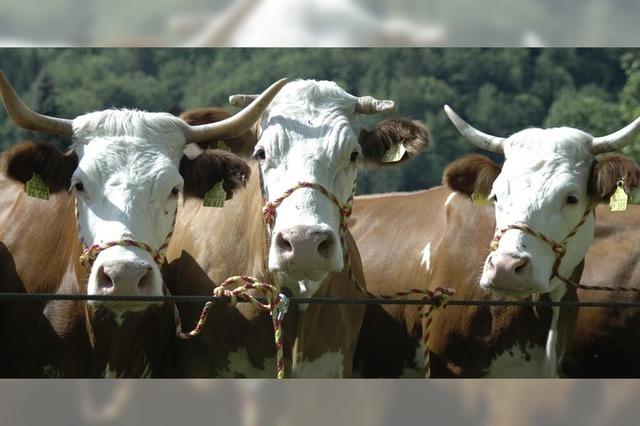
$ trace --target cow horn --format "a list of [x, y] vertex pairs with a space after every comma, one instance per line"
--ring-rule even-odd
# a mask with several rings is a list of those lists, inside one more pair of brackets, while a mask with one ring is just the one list
[[257, 99], [258, 95], [236, 94], [238, 95], [233, 95], [229, 97], [228, 102], [233, 106], [240, 108], [244, 108], [256, 99]]
[[280, 90], [287, 83], [287, 79], [283, 78], [273, 84], [262, 93], [247, 107], [233, 116], [219, 122], [201, 125], [189, 126], [186, 135], [186, 142], [190, 143], [204, 141], [215, 138], [226, 138], [235, 137], [241, 134], [251, 127], [260, 117], [269, 104]]
[[392, 112], [396, 110], [396, 105], [394, 101], [390, 100], [379, 100], [369, 96], [358, 97], [356, 102], [355, 111], [356, 113], [365, 114], [373, 114], [383, 112]]
[[11, 85], [2, 71], [0, 71], [0, 94], [9, 117], [20, 127], [28, 130], [47, 133], [53, 133], [67, 136], [71, 136], [73, 132], [72, 120], [51, 117], [37, 113], [33, 111], [23, 103]]
[[470, 142], [474, 145], [482, 149], [497, 153], [504, 153], [503, 145], [506, 138], [502, 138], [487, 134], [476, 129], [465, 121], [447, 105], [445, 105], [444, 110], [451, 121], [462, 135]]
[[625, 127], [611, 134], [593, 139], [592, 150], [593, 155], [610, 152], [620, 149], [630, 143], [636, 135], [640, 129], [640, 117]]

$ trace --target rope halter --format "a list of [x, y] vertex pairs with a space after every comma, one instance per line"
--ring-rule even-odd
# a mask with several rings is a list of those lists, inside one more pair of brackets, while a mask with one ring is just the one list
[[91, 267], [100, 253], [109, 248], [116, 246], [123, 246], [136, 247], [145, 250], [151, 255], [155, 262], [159, 267], [164, 263], [165, 259], [166, 251], [173, 233], [175, 226], [177, 214], [177, 207], [175, 212], [170, 230], [163, 243], [158, 250], [145, 243], [129, 238], [123, 238], [98, 244], [88, 246], [85, 242], [82, 236], [80, 226], [80, 220], [77, 199], [76, 197], [75, 206], [75, 211], [79, 238], [82, 248], [82, 253], [79, 258], [80, 264], [87, 268]]
[[566, 284], [575, 286], [576, 284], [559, 274], [559, 268], [562, 260], [566, 253], [566, 248], [570, 239], [576, 235], [579, 229], [586, 221], [586, 220], [593, 211], [593, 208], [589, 207], [585, 211], [578, 223], [574, 226], [565, 238], [559, 243], [555, 241], [524, 223], [516, 223], [497, 230], [490, 244], [490, 249], [492, 252], [497, 250], [502, 236], [509, 230], [515, 229], [534, 236], [550, 245], [554, 253], [556, 258], [553, 265], [550, 280], [556, 277]]

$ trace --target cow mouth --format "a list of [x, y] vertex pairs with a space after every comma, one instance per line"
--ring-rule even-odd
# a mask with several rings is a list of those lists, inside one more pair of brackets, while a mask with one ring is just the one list
[[145, 311], [145, 310], [154, 306], [160, 305], [163, 302], [154, 302], [156, 301], [149, 302], [127, 301], [92, 301], [91, 304], [96, 310], [101, 309], [107, 310], [112, 312], [117, 315], [122, 315], [126, 314], [130, 312], [133, 313]]
[[283, 271], [286, 276], [291, 279], [295, 281], [302, 281], [306, 280], [313, 281], [319, 281], [323, 279], [327, 275], [328, 271], [316, 270], [287, 270]]
[[498, 296], [510, 297], [520, 299], [524, 299], [528, 297], [533, 293], [535, 293], [535, 291], [531, 289], [522, 287], [516, 287], [506, 288], [498, 286], [492, 283], [489, 283], [483, 286], [492, 293]]

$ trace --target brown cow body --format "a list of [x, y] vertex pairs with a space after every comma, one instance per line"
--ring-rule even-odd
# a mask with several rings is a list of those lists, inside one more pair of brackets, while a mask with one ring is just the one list
[[[635, 308], [584, 308], [580, 309], [575, 333], [567, 350], [562, 367], [563, 373], [570, 377], [640, 377], [640, 310]], [[599, 207], [596, 213], [597, 223], [594, 242], [585, 259], [585, 267], [581, 283], [587, 285], [620, 286], [640, 288], [640, 236], [636, 230], [640, 228], [640, 207], [631, 204], [624, 212], [610, 212], [607, 206]], [[637, 293], [616, 292], [585, 290], [580, 289], [577, 293], [580, 301], [638, 302], [639, 298]]]
[[[261, 210], [263, 204], [258, 179], [251, 179], [245, 190], [239, 192], [221, 209], [203, 207], [200, 200], [186, 200], [180, 207], [177, 227], [167, 255], [168, 262], [167, 275], [172, 294], [211, 294], [215, 286], [227, 278], [236, 275], [250, 275], [265, 280], [262, 258], [266, 256], [266, 237]], [[180, 341], [177, 347], [177, 361], [180, 374], [190, 377], [275, 377], [275, 352], [273, 328], [268, 314], [248, 304], [239, 304], [235, 307], [220, 305], [214, 307], [201, 334], [192, 340]], [[341, 377], [350, 375], [357, 334], [364, 312], [364, 307], [339, 305], [310, 305], [304, 310], [292, 305], [284, 319], [285, 354], [286, 376], [324, 376]], [[360, 294], [349, 281], [347, 271], [329, 274], [314, 297], [356, 297]], [[184, 329], [192, 329], [200, 314], [201, 305], [183, 304], [179, 306]], [[358, 254], [351, 236], [346, 236], [353, 259], [353, 269], [361, 285], [363, 284]], [[225, 242], [212, 248], [210, 241]], [[252, 175], [258, 174], [254, 163]]]

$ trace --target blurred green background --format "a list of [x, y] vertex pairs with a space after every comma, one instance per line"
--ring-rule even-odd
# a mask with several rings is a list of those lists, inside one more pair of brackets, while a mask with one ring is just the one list
[[[119, 49], [0, 49], [0, 66], [20, 94], [31, 107], [42, 113], [70, 118], [93, 110], [111, 107], [128, 107], [154, 111], [168, 111], [176, 114], [193, 107], [220, 106], [236, 111], [226, 103], [230, 94], [258, 92], [280, 77], [326, 79], [334, 80], [351, 93], [395, 100], [399, 106], [396, 115], [424, 121], [432, 131], [434, 145], [430, 152], [404, 166], [374, 173], [363, 172], [358, 183], [358, 193], [423, 189], [440, 183], [442, 172], [447, 163], [476, 149], [462, 139], [443, 113], [442, 107], [446, 102], [475, 126], [486, 132], [504, 136], [527, 127], [568, 125], [599, 135], [617, 130], [640, 115], [640, 49], [524, 49], [409, 48], [375, 49]], [[28, 138], [48, 138], [63, 148], [70, 142], [17, 129], [1, 109], [0, 114], [0, 149]], [[625, 151], [640, 161], [639, 141]], [[365, 117], [372, 125], [379, 117]]]

